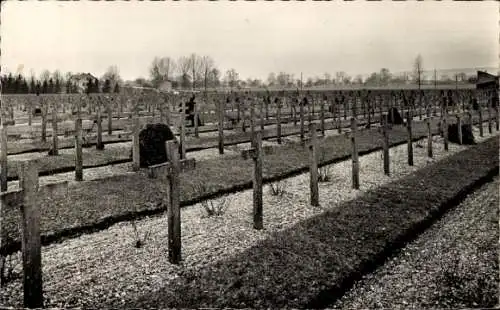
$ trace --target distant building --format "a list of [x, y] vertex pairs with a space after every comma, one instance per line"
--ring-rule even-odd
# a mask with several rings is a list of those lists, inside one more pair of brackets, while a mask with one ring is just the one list
[[99, 79], [95, 77], [92, 74], [88, 73], [81, 73], [79, 74], [71, 75], [70, 80], [72, 84], [76, 85], [77, 89], [79, 93], [83, 93], [85, 92], [87, 88], [87, 84], [90, 78], [95, 84], [95, 81]]

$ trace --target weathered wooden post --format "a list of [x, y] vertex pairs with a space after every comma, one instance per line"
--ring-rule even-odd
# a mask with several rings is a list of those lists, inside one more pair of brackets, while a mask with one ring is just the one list
[[28, 126], [32, 126], [32, 119], [33, 109], [31, 99], [28, 103]]
[[83, 179], [83, 165], [82, 142], [82, 120], [80, 116], [80, 113], [78, 113], [78, 117], [75, 121], [75, 180], [78, 181], [82, 181]]
[[185, 115], [186, 117], [185, 111], [186, 107], [185, 106], [185, 101], [181, 99], [182, 114], [181, 118], [180, 131], [179, 142], [180, 146], [180, 156], [181, 160], [186, 158], [186, 153], [185, 136], [185, 132], [186, 120]]
[[447, 119], [447, 115], [445, 115], [442, 120], [443, 126], [443, 136], [444, 150], [447, 151], [448, 151], [448, 130]]
[[308, 123], [311, 123], [313, 121], [314, 117], [315, 98], [316, 97], [312, 96], [310, 97], [310, 101], [307, 107], [308, 111]]
[[255, 102], [254, 100], [250, 100], [250, 123], [251, 135], [253, 138], [255, 131]]
[[283, 143], [282, 142], [281, 134], [282, 136], [281, 129], [281, 108], [282, 104], [281, 101], [279, 101], [277, 102], [276, 113], [276, 120], [277, 124], [276, 125], [277, 143], [279, 144]]
[[491, 106], [489, 102], [487, 102], [488, 106], [487, 108], [488, 112], [488, 130], [489, 134], [492, 134], [492, 119]]
[[263, 153], [262, 144], [262, 131], [256, 131], [252, 137], [252, 148], [247, 150], [242, 150], [242, 157], [245, 159], [252, 158], [254, 162], [253, 187], [253, 228], [259, 230], [263, 229], [263, 208], [262, 187], [263, 183], [262, 168], [262, 157]]
[[317, 145], [316, 127], [316, 123], [310, 123], [309, 126], [310, 141], [309, 150], [309, 155], [310, 167], [309, 171], [310, 175], [310, 202], [312, 206], [319, 206], [319, 200], [318, 177], [318, 166], [317, 151], [318, 143]]
[[269, 121], [269, 104], [271, 99], [269, 96], [267, 99], [266, 97], [264, 101], [265, 105], [265, 115], [266, 121]]
[[194, 107], [194, 112], [193, 110], [194, 118], [194, 135], [197, 139], [199, 136], [199, 131], [198, 116], [199, 118], [198, 104], [195, 104]]
[[342, 132], [342, 122], [340, 110], [340, 104], [335, 104], [336, 108], [335, 106], [337, 125], [338, 134], [341, 134]]
[[482, 108], [480, 105], [478, 111], [479, 122], [478, 127], [479, 125], [479, 133], [480, 137], [482, 137], [484, 136], [483, 125], [483, 121]]
[[139, 137], [140, 125], [139, 120], [138, 113], [137, 110], [134, 114], [133, 125], [132, 147], [133, 165], [133, 171], [138, 171], [140, 168], [140, 144]]
[[320, 128], [322, 136], [325, 136], [325, 100], [321, 100], [320, 107]]
[[107, 119], [108, 135], [112, 135], [112, 116], [112, 107], [110, 102], [108, 101], [106, 105]]
[[[427, 129], [428, 133], [427, 154], [429, 158], [431, 158], [433, 157], [433, 153], [432, 136], [432, 131], [431, 124], [432, 118], [430, 117], [429, 116], [426, 120]], [[430, 113], [430, 110], [429, 111]]]
[[189, 159], [179, 160], [179, 145], [177, 140], [172, 140], [165, 143], [168, 162], [150, 166], [148, 168], [148, 178], [166, 178], [168, 182], [166, 199], [167, 205], [168, 231], [168, 241], [169, 263], [178, 264], [181, 260], [181, 224], [180, 201], [180, 185], [179, 176], [181, 172], [195, 169], [196, 163], [194, 159]]
[[409, 166], [413, 166], [414, 165], [413, 156], [412, 127], [412, 113], [410, 109], [407, 113], [406, 111], [407, 124], [408, 140], [408, 164]]
[[52, 107], [52, 155], [58, 156], [58, 131], [57, 112], [57, 106], [55, 102], [54, 103]]
[[458, 138], [460, 146], [461, 145], [463, 144], [462, 127], [462, 123], [461, 119], [459, 115], [456, 115], [458, 134]]
[[38, 171], [35, 163], [28, 161], [19, 163], [18, 169], [20, 178], [19, 182], [19, 186], [23, 191], [23, 205], [21, 209], [22, 217], [22, 242], [23, 274], [24, 307], [29, 308], [43, 308], [42, 270], [41, 252], [40, 219], [40, 211], [37, 203], [38, 181]]
[[2, 123], [0, 127], [0, 191], [5, 192], [3, 191], [7, 191], [8, 187], [7, 185], [8, 183], [8, 169], [7, 158], [8, 154], [7, 131], [7, 127], [3, 122], [4, 120], [2, 119]]
[[498, 132], [500, 128], [500, 115], [499, 111], [500, 107], [498, 105], [495, 110], [494, 108], [495, 114], [495, 127]]
[[[372, 114], [371, 109], [371, 103], [369, 99], [365, 99], [364, 101], [365, 117], [367, 117], [367, 121], [366, 128], [371, 128], [371, 118]], [[367, 111], [367, 116], [366, 113], [366, 109]], [[379, 116], [382, 117], [382, 116], [383, 115]]]
[[352, 187], [355, 189], [359, 189], [359, 162], [356, 135], [357, 137], [357, 121], [355, 117], [351, 117], [351, 133], [352, 155]]
[[46, 142], [46, 138], [47, 132], [46, 134], [47, 122], [47, 106], [44, 104], [41, 108], [42, 123], [41, 126], [41, 140], [42, 142]]
[[303, 102], [301, 102], [299, 103], [300, 123], [300, 140], [303, 141], [304, 141], [304, 106]]
[[175, 140], [173, 141], [167, 141], [166, 145], [167, 151], [167, 157], [170, 162], [169, 184], [168, 187], [169, 204], [167, 212], [168, 224], [168, 234], [169, 262], [173, 264], [178, 264], [181, 260], [181, 230], [180, 197], [180, 187], [179, 176], [180, 172], [179, 155], [179, 146]]
[[263, 130], [264, 130], [264, 124], [265, 126], [264, 117], [264, 104], [263, 100], [260, 99], [262, 98], [258, 98], [259, 102], [260, 124], [260, 129]]
[[383, 120], [382, 130], [383, 138], [383, 164], [384, 174], [389, 176], [390, 174], [390, 159], [389, 148], [388, 127], [388, 116], [389, 115], [385, 114], [381, 116]]
[[222, 107], [222, 103], [218, 101], [217, 100], [216, 107], [216, 111], [218, 118], [218, 146], [219, 154], [224, 154], [224, 139], [223, 126]]
[[97, 139], [96, 148], [97, 150], [101, 150], [105, 148], [104, 147], [102, 139], [102, 121], [101, 104], [100, 100], [98, 101], [96, 105], [97, 111], [96, 110], [97, 118]]

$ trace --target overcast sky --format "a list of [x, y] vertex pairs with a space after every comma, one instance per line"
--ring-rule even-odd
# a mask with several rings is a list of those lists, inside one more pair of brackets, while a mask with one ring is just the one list
[[9, 1], [2, 4], [1, 21], [1, 59], [2, 71], [16, 72], [21, 64], [26, 75], [33, 69], [38, 75], [43, 69], [77, 72], [89, 72], [100, 77], [110, 65], [118, 65], [122, 78], [148, 77], [148, 69], [154, 56], [168, 56], [175, 58], [193, 53], [212, 56], [220, 70], [235, 68], [242, 78], [252, 77], [266, 79], [269, 72], [285, 71], [299, 76], [304, 71], [304, 77], [345, 71], [351, 75], [376, 71], [385, 66], [393, 72], [411, 70], [413, 60], [419, 52], [423, 56], [425, 69], [468, 68], [499, 65], [499, 1], [469, 2], [434, 1], [374, 2], [359, 1], [347, 2], [340, 1], [324, 2], [242, 2], [205, 1], [155, 2], [111, 2]]

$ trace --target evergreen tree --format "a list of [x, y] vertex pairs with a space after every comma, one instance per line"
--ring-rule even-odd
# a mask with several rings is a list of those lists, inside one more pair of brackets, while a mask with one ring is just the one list
[[56, 78], [54, 88], [54, 92], [59, 94], [60, 92], [61, 94], [61, 82], [58, 78], [57, 80]]
[[94, 90], [95, 93], [99, 93], [100, 91], [99, 84], [99, 80], [97, 79], [95, 79]]
[[36, 85], [34, 77], [32, 75], [30, 82], [29, 93], [36, 93]]
[[38, 96], [42, 91], [42, 85], [40, 81], [37, 81], [36, 84], [35, 88], [35, 92]]
[[14, 79], [11, 73], [10, 72], [7, 78], [6, 85], [6, 93], [13, 93]]
[[47, 80], [44, 80], [42, 85], [41, 88], [41, 93], [45, 94], [49, 92], [48, 91], [49, 89]]
[[66, 82], [65, 89], [66, 87], [66, 93], [72, 93], [72, 85], [71, 80], [68, 79]]
[[89, 94], [93, 92], [93, 82], [91, 78], [88, 78], [85, 90], [86, 93]]
[[2, 87], [2, 93], [6, 93], [6, 85], [7, 83], [6, 76], [4, 75], [0, 77], [0, 79]]
[[28, 83], [25, 78], [23, 78], [23, 82], [22, 93], [24, 94], [28, 94], [29, 92], [29, 87]]
[[54, 93], [55, 91], [54, 82], [52, 78], [50, 78], [48, 84], [48, 93]]
[[116, 83], [114, 89], [114, 93], [119, 93], [120, 92], [120, 88], [118, 83]]

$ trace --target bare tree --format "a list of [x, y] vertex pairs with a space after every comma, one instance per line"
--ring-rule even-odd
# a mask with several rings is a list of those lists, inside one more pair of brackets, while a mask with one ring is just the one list
[[196, 81], [201, 79], [200, 78], [200, 74], [202, 70], [202, 58], [194, 53], [189, 57], [190, 63], [190, 70], [192, 74], [192, 88], [195, 89], [196, 87]]
[[413, 69], [414, 79], [418, 86], [419, 91], [421, 88], [422, 80], [423, 66], [423, 62], [422, 57], [419, 53], [415, 59]]
[[190, 77], [189, 73], [191, 66], [191, 62], [190, 58], [183, 56], [182, 56], [178, 59], [177, 63], [177, 67], [180, 75], [180, 79], [181, 85], [184, 89], [189, 87], [191, 77]]
[[117, 66], [115, 65], [111, 65], [113, 66], [108, 67], [107, 71], [104, 74], [102, 78], [104, 80], [108, 80], [110, 81], [112, 85], [114, 85], [121, 82], [121, 79], [119, 74], [119, 70]]
[[150, 74], [152, 82], [155, 87], [158, 87], [162, 82], [170, 80], [172, 74], [175, 69], [175, 62], [169, 57], [162, 57], [164, 58], [155, 57], [152, 63], [150, 70]]
[[363, 79], [362, 75], [356, 75], [355, 79], [354, 79], [353, 83], [361, 85], [362, 83], [363, 85]]
[[270, 73], [269, 74], [267, 80], [268, 86], [272, 86], [276, 84], [277, 83], [276, 74], [272, 72]]
[[231, 89], [231, 90], [238, 85], [237, 84], [237, 83], [239, 79], [239, 75], [234, 68], [229, 70], [227, 70], [226, 75], [226, 77], [225, 77], [228, 84]]
[[212, 68], [209, 74], [209, 83], [212, 87], [216, 87], [220, 85], [220, 78], [221, 74], [220, 70], [216, 68]]
[[346, 75], [347, 74], [343, 71], [339, 71], [341, 72], [336, 72], [336, 81], [338, 84], [342, 84]]
[[325, 85], [327, 85], [331, 83], [331, 74], [328, 73], [324, 73], [324, 79]]
[[211, 74], [212, 69], [214, 69], [214, 60], [209, 56], [203, 56], [201, 59], [201, 69], [203, 76], [204, 89], [207, 91], [207, 89], [210, 77], [210, 72]]
[[43, 81], [48, 81], [50, 79], [51, 75], [50, 71], [48, 70], [43, 70], [41, 74], [40, 75], [40, 79], [43, 83]]

